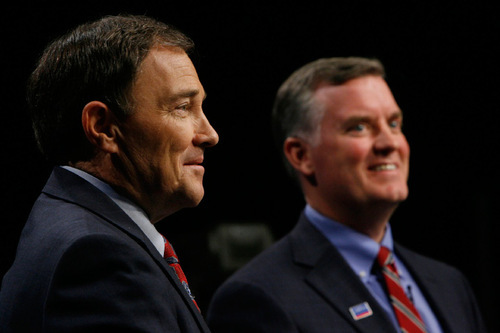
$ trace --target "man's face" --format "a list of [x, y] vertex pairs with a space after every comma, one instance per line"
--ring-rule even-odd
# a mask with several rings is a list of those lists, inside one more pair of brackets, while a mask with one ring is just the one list
[[402, 121], [402, 114], [388, 86], [383, 78], [376, 76], [367, 76], [351, 80], [339, 86], [323, 84], [315, 92], [315, 100], [326, 108], [321, 125], [318, 144], [311, 146], [311, 159], [314, 169], [314, 176], [317, 182], [316, 195], [322, 198], [324, 206], [332, 207], [339, 205], [346, 207], [367, 207], [373, 203], [399, 203], [408, 196], [407, 180], [409, 169], [409, 146], [401, 129]]
[[204, 172], [203, 161], [205, 148], [215, 145], [218, 141], [218, 135], [211, 126], [202, 110], [202, 103], [205, 97], [205, 92], [198, 78], [197, 73], [191, 61], [184, 51], [174, 48], [160, 48], [151, 50], [139, 69], [136, 80], [131, 91], [135, 111], [120, 126], [120, 150], [117, 157], [130, 186], [128, 191], [149, 215], [150, 219], [154, 222], [182, 208], [198, 205], [205, 193], [202, 183]]

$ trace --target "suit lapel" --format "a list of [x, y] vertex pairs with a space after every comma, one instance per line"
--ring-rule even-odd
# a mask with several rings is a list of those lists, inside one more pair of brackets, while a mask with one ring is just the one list
[[210, 332], [200, 313], [194, 304], [172, 269], [156, 249], [152, 243], [132, 219], [104, 193], [82, 178], [62, 168], [56, 167], [53, 171], [43, 190], [43, 192], [51, 196], [57, 197], [88, 209], [108, 222], [124, 232], [131, 238], [142, 246], [162, 269], [172, 284], [177, 290], [190, 310], [202, 332]]
[[414, 253], [398, 244], [395, 244], [395, 251], [404, 263], [427, 300], [439, 322], [445, 332], [451, 332], [460, 331], [460, 327], [454, 327], [456, 322], [449, 314], [454, 314], [454, 311], [450, 311], [450, 306], [447, 302], [446, 296], [442, 298], [443, 290], [446, 290], [446, 286], [441, 285], [439, 281], [434, 276], [434, 272], [429, 267], [429, 265], [421, 261], [421, 256]]
[[[305, 278], [306, 282], [330, 304], [347, 321], [360, 332], [381, 333], [388, 333], [388, 328], [393, 326], [378, 303], [335, 248], [319, 231], [315, 229], [303, 214], [292, 234], [292, 240], [293, 254], [296, 264], [310, 266], [310, 271]], [[373, 311], [373, 315], [357, 320], [353, 318], [349, 311], [350, 307], [367, 302]]]

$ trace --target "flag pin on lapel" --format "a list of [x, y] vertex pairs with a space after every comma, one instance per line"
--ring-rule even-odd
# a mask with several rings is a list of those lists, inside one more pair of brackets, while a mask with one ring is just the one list
[[373, 313], [371, 308], [368, 303], [369, 302], [364, 302], [353, 306], [349, 308], [349, 311], [355, 321], [371, 316]]

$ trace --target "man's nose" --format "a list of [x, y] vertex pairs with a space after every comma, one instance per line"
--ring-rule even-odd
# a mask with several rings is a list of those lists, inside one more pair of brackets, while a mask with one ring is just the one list
[[205, 115], [206, 114], [202, 114], [200, 121], [199, 127], [194, 139], [196, 145], [206, 147], [210, 147], [214, 146], [218, 143], [219, 139], [218, 134], [212, 126]]
[[387, 154], [397, 149], [399, 144], [399, 140], [398, 136], [401, 135], [400, 133], [396, 134], [387, 126], [379, 130], [375, 137], [374, 146], [375, 151], [381, 153]]

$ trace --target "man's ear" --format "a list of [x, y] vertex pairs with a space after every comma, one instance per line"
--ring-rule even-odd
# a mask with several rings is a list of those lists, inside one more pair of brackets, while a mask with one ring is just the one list
[[106, 104], [99, 101], [92, 101], [85, 105], [82, 111], [82, 125], [86, 136], [90, 143], [100, 150], [109, 153], [115, 153], [118, 151], [118, 147], [116, 139], [116, 124], [114, 115]]
[[314, 175], [314, 165], [311, 159], [311, 147], [308, 143], [301, 139], [296, 137], [289, 137], [285, 140], [283, 148], [285, 155], [291, 165], [295, 169], [301, 174], [307, 178], [308, 178]]

